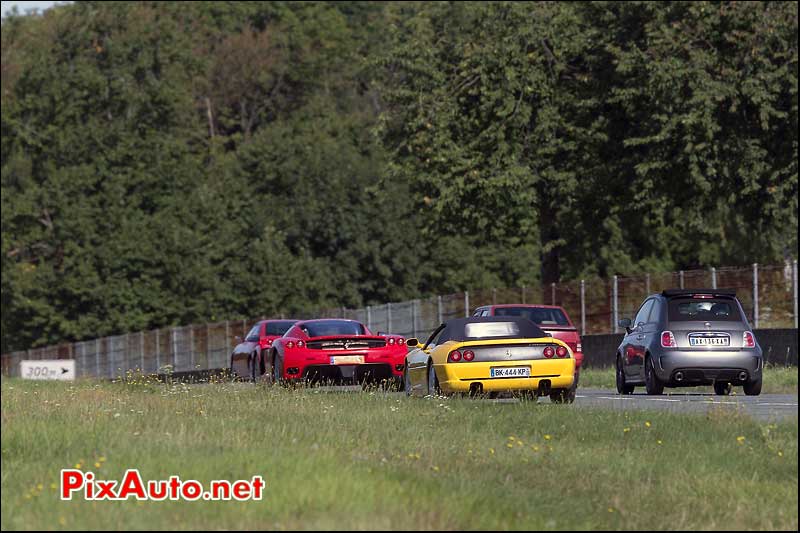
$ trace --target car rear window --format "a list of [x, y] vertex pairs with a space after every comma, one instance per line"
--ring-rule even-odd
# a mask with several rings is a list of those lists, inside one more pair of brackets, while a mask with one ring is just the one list
[[526, 318], [538, 325], [547, 326], [547, 325], [560, 326], [571, 326], [565, 314], [562, 310], [553, 308], [517, 307], [500, 307], [495, 309], [495, 316], [514, 316]]
[[734, 321], [741, 322], [742, 318], [735, 300], [727, 298], [674, 298], [669, 301], [669, 321]]
[[339, 320], [326, 320], [322, 321], [302, 324], [302, 328], [309, 337], [343, 335], [365, 335], [365, 327], [359, 322]]
[[267, 322], [265, 330], [265, 335], [276, 336], [281, 336], [285, 334], [288, 329], [295, 323], [292, 321], [277, 321], [273, 322]]

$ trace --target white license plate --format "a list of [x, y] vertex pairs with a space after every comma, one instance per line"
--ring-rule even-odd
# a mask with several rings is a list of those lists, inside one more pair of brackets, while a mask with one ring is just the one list
[[346, 356], [330, 356], [330, 364], [334, 365], [349, 364], [360, 364], [364, 363], [364, 355], [350, 355]]
[[490, 378], [507, 378], [530, 377], [530, 367], [492, 367], [490, 370]]
[[689, 337], [689, 342], [690, 346], [729, 346], [731, 340], [727, 337]]

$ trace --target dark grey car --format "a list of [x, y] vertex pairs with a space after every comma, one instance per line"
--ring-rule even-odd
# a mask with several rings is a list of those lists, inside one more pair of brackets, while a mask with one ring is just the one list
[[662, 394], [664, 387], [681, 387], [713, 384], [715, 392], [720, 395], [729, 394], [733, 385], [742, 386], [746, 395], [757, 395], [761, 393], [763, 362], [762, 351], [750, 327], [745, 314], [733, 290], [723, 289], [671, 289], [648, 297], [639, 309], [633, 321], [627, 318], [619, 321], [619, 325], [625, 328], [626, 334], [617, 351], [616, 364], [616, 384], [619, 394], [631, 394], [636, 386], [644, 385], [649, 395]]

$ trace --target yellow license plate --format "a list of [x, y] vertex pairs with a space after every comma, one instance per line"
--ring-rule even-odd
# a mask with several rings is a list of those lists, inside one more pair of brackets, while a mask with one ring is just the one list
[[349, 364], [360, 364], [364, 363], [364, 355], [350, 355], [346, 356], [330, 356], [330, 364], [334, 365]]

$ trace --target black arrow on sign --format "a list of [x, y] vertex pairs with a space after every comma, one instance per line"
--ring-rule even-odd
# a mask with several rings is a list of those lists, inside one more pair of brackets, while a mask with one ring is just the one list
[[62, 374], [70, 372], [69, 371], [69, 369], [63, 368], [62, 366], [61, 371]]

